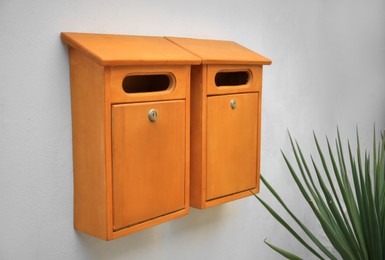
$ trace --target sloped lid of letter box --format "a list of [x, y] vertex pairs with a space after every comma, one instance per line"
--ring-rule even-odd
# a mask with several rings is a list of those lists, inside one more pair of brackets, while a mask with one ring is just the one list
[[201, 62], [199, 58], [168, 40], [163, 37], [147, 36], [134, 36], [103, 34], [74, 33], [64, 32], [60, 34], [63, 41], [72, 47], [80, 51], [101, 65], [108, 66], [143, 65], [167, 65], [190, 64], [200, 64]]
[[166, 38], [201, 58], [202, 60], [202, 64], [244, 64], [267, 65], [271, 64], [271, 60], [234, 42], [230, 41], [215, 40], [197, 39], [186, 38], [170, 37]]

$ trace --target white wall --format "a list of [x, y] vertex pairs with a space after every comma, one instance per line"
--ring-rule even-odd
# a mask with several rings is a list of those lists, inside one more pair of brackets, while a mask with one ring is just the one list
[[[189, 1], [173, 0], [156, 1], [146, 0], [137, 1], [127, 0], [107, 1], [103, 0], [29, 1], [14, 0], [9, 1], [1, 0], [0, 5], [0, 250], [0, 259], [224, 259], [279, 259], [277, 255], [262, 243], [264, 238], [305, 256], [305, 251], [271, 218], [257, 201], [251, 197], [203, 211], [194, 210], [186, 217], [114, 241], [106, 242], [73, 231], [73, 186], [69, 72], [67, 47], [60, 40], [60, 31], [72, 31], [142, 35], [162, 35], [234, 40], [272, 59], [274, 64], [265, 67], [264, 74], [262, 149], [262, 172], [281, 192], [291, 205], [295, 206], [300, 215], [313, 226], [306, 207], [293, 187], [280, 154], [280, 150], [289, 151], [287, 129], [303, 144], [305, 150], [314, 151], [311, 137], [313, 129], [322, 136], [327, 133], [333, 139], [337, 125], [345, 136], [354, 137], [354, 128], [358, 124], [364, 142], [370, 142], [374, 122], [378, 128], [385, 128], [385, 2], [381, 0], [291, 0], [240, 0], [236, 1], [224, 0]], [[262, 196], [271, 200], [263, 187]]]

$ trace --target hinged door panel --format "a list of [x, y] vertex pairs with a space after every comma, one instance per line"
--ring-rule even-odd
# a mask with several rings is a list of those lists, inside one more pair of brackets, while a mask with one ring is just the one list
[[214, 96], [208, 97], [207, 110], [207, 194], [206, 199], [209, 200], [229, 195], [250, 189], [255, 188], [257, 180], [257, 143], [258, 107], [258, 93], [246, 93], [244, 94], [238, 94]]
[[122, 105], [113, 105], [112, 110], [113, 196], [113, 223], [115, 231], [185, 208], [185, 175], [186, 129], [185, 100], [171, 101], [126, 104]]

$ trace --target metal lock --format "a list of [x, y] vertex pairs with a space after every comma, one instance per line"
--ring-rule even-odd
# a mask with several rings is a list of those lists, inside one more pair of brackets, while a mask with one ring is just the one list
[[151, 109], [148, 113], [148, 117], [151, 122], [155, 122], [157, 120], [158, 114], [157, 110], [155, 109]]
[[231, 99], [230, 104], [231, 109], [235, 110], [234, 109], [236, 108], [237, 104], [236, 100], [235, 99]]

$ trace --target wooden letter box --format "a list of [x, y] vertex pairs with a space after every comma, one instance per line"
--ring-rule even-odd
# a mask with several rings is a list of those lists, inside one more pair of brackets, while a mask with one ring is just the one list
[[190, 94], [190, 65], [201, 63], [198, 58], [162, 37], [148, 37], [70, 33], [62, 33], [62, 40], [69, 45], [70, 61], [73, 135], [74, 179], [74, 223], [75, 229], [106, 240], [110, 240], [187, 214], [189, 210]]
[[259, 188], [261, 109], [262, 85], [262, 65], [272, 64], [270, 60], [235, 43], [228, 41], [205, 40], [169, 37], [168, 39], [201, 58], [201, 65], [192, 66], [191, 79], [191, 165], [190, 200], [191, 206], [202, 209], [251, 195], [250, 190], [258, 192]]

